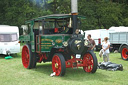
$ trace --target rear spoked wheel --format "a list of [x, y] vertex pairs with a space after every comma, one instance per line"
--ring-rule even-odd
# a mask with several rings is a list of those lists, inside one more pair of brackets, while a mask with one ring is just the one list
[[24, 45], [22, 49], [22, 63], [24, 67], [24, 68], [28, 68], [29, 69], [37, 67], [36, 66], [36, 58], [35, 53], [33, 53], [32, 54], [30, 45]]
[[95, 54], [91, 51], [88, 52], [83, 55], [83, 66], [84, 64], [83, 68], [85, 72], [91, 73], [95, 73], [97, 69], [97, 59]]
[[64, 76], [66, 71], [66, 68], [64, 56], [60, 53], [56, 53], [56, 55], [55, 53], [52, 59], [52, 69], [54, 73], [55, 71], [56, 76]]

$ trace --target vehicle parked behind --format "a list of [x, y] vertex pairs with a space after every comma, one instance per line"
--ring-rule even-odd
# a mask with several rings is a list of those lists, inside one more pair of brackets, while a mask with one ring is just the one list
[[87, 35], [90, 34], [91, 34], [92, 40], [93, 38], [96, 44], [95, 50], [98, 51], [102, 48], [102, 42], [104, 39], [104, 37], [108, 37], [109, 39], [109, 30], [107, 29], [97, 29], [95, 30], [88, 30], [84, 31], [85, 33], [85, 39], [87, 39]]
[[8, 55], [18, 53], [20, 52], [20, 43], [17, 42], [19, 42], [18, 37], [19, 39], [19, 30], [17, 26], [2, 25], [0, 25], [0, 54]]
[[110, 31], [109, 36], [110, 36], [109, 39], [110, 37], [110, 42], [113, 47], [113, 50], [118, 50], [119, 53], [120, 51], [122, 59], [124, 60], [128, 60], [128, 27], [121, 26], [119, 27], [112, 27], [109, 29], [114, 31]]

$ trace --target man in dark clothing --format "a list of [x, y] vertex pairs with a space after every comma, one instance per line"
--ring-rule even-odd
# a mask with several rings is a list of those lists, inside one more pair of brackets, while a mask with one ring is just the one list
[[73, 33], [72, 37], [78, 37], [79, 31], [79, 29], [76, 29], [74, 35]]
[[76, 29], [75, 33], [71, 36], [74, 37], [76, 37], [83, 38], [83, 37], [82, 33], [81, 35], [79, 29]]
[[88, 37], [89, 44], [90, 46], [88, 50], [93, 50], [95, 47], [95, 41], [91, 38], [91, 34], [88, 34], [87, 39]]

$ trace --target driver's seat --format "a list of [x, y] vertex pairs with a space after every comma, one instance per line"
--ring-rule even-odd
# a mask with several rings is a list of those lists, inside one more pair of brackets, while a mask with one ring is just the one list
[[58, 28], [54, 28], [54, 33], [58, 33], [59, 32]]

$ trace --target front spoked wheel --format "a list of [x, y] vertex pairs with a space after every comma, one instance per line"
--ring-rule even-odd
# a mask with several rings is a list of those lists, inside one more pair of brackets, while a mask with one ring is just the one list
[[91, 73], [95, 73], [97, 69], [97, 59], [95, 54], [91, 51], [88, 52], [83, 55], [83, 66], [84, 64], [83, 68], [85, 72]]
[[56, 76], [64, 76], [66, 71], [66, 69], [65, 60], [63, 55], [59, 53], [57, 53], [53, 56], [52, 61], [52, 69], [54, 73], [55, 71]]

